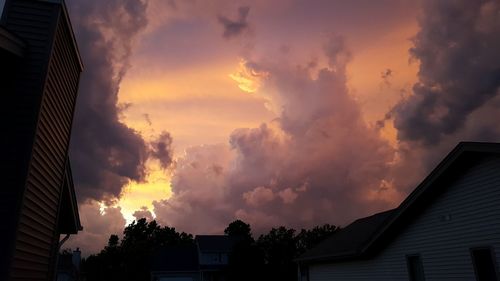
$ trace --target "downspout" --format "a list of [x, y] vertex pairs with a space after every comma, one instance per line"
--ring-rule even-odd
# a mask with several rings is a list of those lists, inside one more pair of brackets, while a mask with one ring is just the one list
[[58, 243], [56, 251], [55, 260], [55, 266], [54, 277], [54, 281], [57, 281], [58, 274], [57, 273], [58, 263], [59, 257], [59, 253], [61, 248], [66, 241], [70, 238], [70, 234], [66, 234], [64, 238], [60, 241]]
[[66, 234], [66, 236], [58, 243], [57, 252], [58, 254], [63, 244], [70, 238], [70, 234]]

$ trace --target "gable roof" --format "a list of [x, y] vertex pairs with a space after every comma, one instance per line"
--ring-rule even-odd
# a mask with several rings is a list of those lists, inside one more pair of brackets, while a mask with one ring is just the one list
[[236, 238], [231, 236], [225, 235], [197, 235], [195, 238], [197, 244], [200, 252], [223, 252], [230, 253], [233, 248], [237, 240]]
[[434, 199], [444, 192], [451, 182], [461, 175], [463, 171], [470, 167], [477, 161], [488, 155], [500, 155], [500, 143], [460, 142], [437, 166], [415, 189], [397, 208], [357, 220], [324, 241], [314, 248], [300, 256], [296, 261], [303, 263], [327, 261], [342, 261], [352, 259], [365, 258], [379, 251], [399, 233], [401, 229], [409, 223], [422, 209], [431, 204]]
[[298, 260], [304, 260], [330, 256], [343, 257], [355, 255], [361, 248], [376, 232], [386, 221], [389, 217], [395, 213], [396, 209], [392, 209], [363, 218], [358, 219], [346, 227], [336, 232], [331, 236], [318, 244], [317, 246], [303, 254]]
[[59, 233], [64, 234], [77, 234], [77, 232], [83, 230], [83, 228], [80, 221], [77, 201], [74, 186], [70, 164], [69, 157], [66, 161], [63, 184], [62, 189], [62, 195], [60, 209], [60, 217], [58, 223], [58, 227]]

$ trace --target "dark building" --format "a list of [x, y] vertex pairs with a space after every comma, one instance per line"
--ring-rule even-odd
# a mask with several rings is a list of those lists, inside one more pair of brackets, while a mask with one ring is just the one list
[[171, 281], [175, 280], [184, 281], [222, 281], [227, 280], [227, 270], [229, 263], [229, 257], [236, 245], [241, 239], [235, 237], [224, 235], [196, 235], [194, 244], [173, 246], [162, 248], [154, 255], [151, 270], [151, 281]]
[[200, 268], [198, 258], [198, 252], [196, 244], [187, 244], [185, 245], [175, 245], [163, 247], [157, 250], [153, 256], [151, 268], [151, 281], [169, 281], [173, 280], [188, 281], [198, 281], [202, 280], [201, 277]]
[[68, 155], [68, 148], [80, 74], [83, 68], [64, 1], [60, 0], [0, 0], [1, 19], [0, 24], [0, 139], [1, 156], [0, 161], [0, 176], [1, 180], [0, 199], [0, 280], [53, 280], [55, 272], [61, 234], [75, 234], [81, 229]]
[[222, 281], [226, 280], [226, 274], [225, 270], [229, 263], [229, 257], [239, 239], [233, 236], [221, 235], [196, 235], [195, 240], [197, 245], [198, 251], [200, 270], [202, 281]]
[[57, 268], [57, 276], [56, 281], [71, 281], [86, 280], [81, 277], [81, 271], [80, 273], [81, 261], [81, 252], [78, 248], [72, 252], [69, 252], [65, 250], [59, 254]]

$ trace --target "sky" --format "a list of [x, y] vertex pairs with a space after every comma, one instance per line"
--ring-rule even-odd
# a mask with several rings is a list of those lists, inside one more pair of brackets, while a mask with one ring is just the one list
[[84, 254], [96, 253], [105, 245], [110, 234], [120, 234], [126, 224], [142, 217], [195, 234], [220, 234], [232, 220], [241, 219], [251, 224], [255, 235], [281, 225], [300, 229], [326, 223], [344, 226], [357, 218], [395, 207], [459, 141], [499, 141], [500, 129], [494, 117], [500, 114], [500, 16], [500, 2], [493, 0], [472, 1], [390, 0], [313, 0], [240, 1], [162, 0], [66, 0], [85, 69], [81, 78], [70, 149], [70, 157], [84, 230], [69, 240], [67, 246], [83, 248]]

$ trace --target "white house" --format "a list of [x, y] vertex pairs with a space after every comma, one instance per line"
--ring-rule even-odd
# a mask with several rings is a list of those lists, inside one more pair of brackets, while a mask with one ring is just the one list
[[300, 279], [304, 281], [335, 280], [453, 280], [499, 280], [500, 248], [500, 144], [467, 142], [459, 144], [423, 181], [397, 208], [357, 220], [342, 230], [338, 232], [298, 258]]

